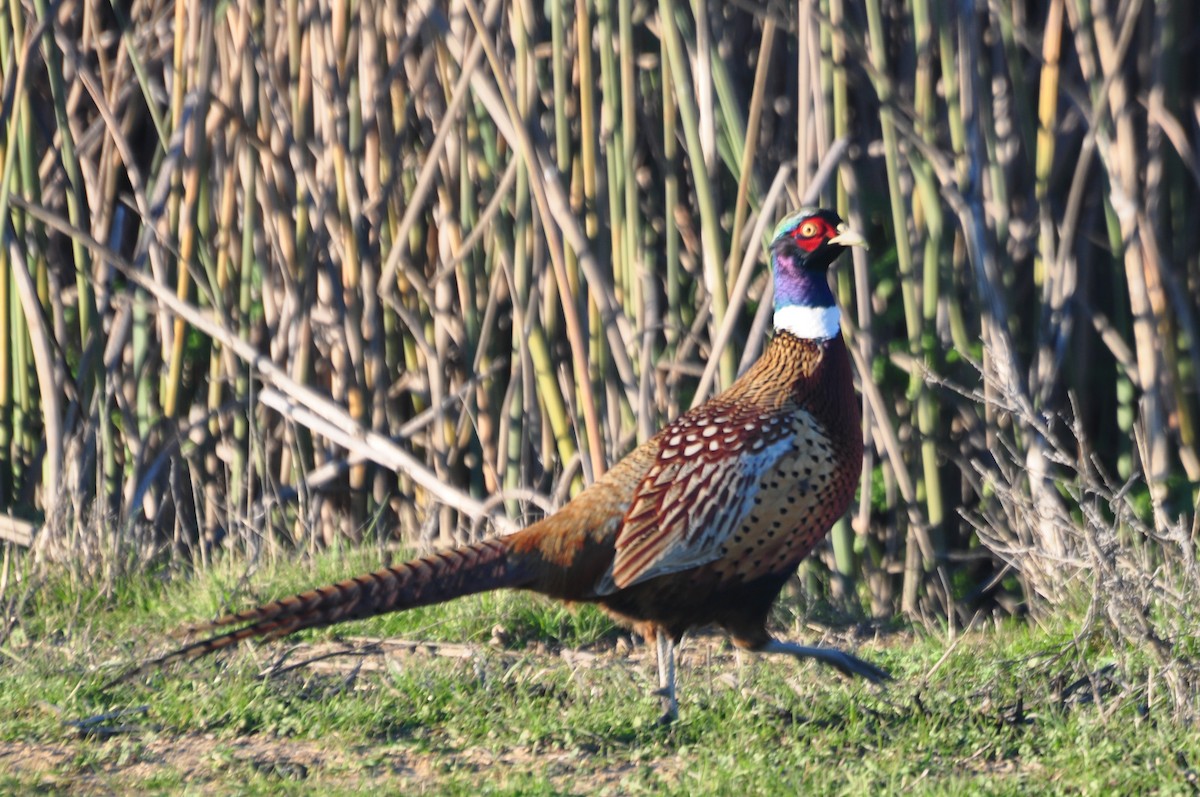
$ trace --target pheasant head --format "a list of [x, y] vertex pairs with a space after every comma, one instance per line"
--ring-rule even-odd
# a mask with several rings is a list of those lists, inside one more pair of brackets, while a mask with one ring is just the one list
[[842, 251], [851, 246], [866, 246], [866, 241], [860, 234], [852, 230], [832, 211], [808, 208], [797, 211], [783, 219], [776, 227], [770, 249], [775, 282], [775, 328], [787, 331], [801, 339], [826, 340], [834, 337], [840, 332], [840, 312], [828, 284], [827, 271]]

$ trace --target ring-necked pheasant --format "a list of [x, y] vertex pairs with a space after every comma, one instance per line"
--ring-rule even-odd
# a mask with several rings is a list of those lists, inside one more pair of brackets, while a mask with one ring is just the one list
[[254, 637], [273, 639], [301, 630], [444, 601], [503, 587], [532, 590], [561, 600], [594, 602], [647, 639], [656, 638], [661, 691], [668, 718], [676, 716], [674, 648], [686, 630], [699, 625], [719, 624], [741, 649], [814, 658], [875, 682], [889, 678], [885, 671], [835, 648], [807, 647], [774, 639], [764, 627], [768, 611], [785, 582], [850, 504], [862, 467], [861, 419], [838, 310], [827, 280], [827, 269], [846, 247], [866, 244], [831, 211], [806, 209], [790, 215], [777, 226], [770, 249], [775, 282], [775, 333], [761, 358], [725, 392], [676, 419], [553, 515], [511, 535], [445, 551], [220, 618], [192, 631], [239, 626], [165, 655], [150, 665], [197, 657]]

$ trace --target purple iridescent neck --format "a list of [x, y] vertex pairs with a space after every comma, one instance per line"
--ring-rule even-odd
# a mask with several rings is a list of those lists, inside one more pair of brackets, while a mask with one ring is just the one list
[[774, 259], [775, 283], [775, 307], [777, 311], [787, 307], [827, 308], [837, 306], [833, 294], [829, 287], [825, 269], [809, 269], [800, 264], [794, 250], [777, 251]]

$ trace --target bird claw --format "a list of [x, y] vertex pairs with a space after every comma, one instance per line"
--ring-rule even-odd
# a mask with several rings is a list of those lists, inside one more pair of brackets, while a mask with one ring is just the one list
[[667, 687], [663, 687], [651, 692], [651, 696], [660, 698], [664, 710], [662, 715], [657, 719], [656, 724], [662, 726], [669, 725], [678, 719], [678, 702], [673, 689]]
[[876, 685], [881, 685], [894, 679], [888, 671], [844, 651], [837, 651], [840, 661], [835, 661], [833, 657], [827, 660], [830, 664], [849, 677], [860, 677]]
[[874, 684], [881, 685], [894, 679], [887, 671], [842, 650], [835, 648], [801, 646], [794, 643], [781, 641], [773, 639], [760, 649], [763, 653], [784, 653], [799, 658], [812, 658], [834, 667], [847, 676], [863, 678]]

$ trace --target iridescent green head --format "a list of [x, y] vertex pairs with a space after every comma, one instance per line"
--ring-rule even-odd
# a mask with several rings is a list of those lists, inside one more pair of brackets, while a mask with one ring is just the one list
[[833, 211], [805, 207], [787, 216], [776, 226], [770, 248], [775, 284], [775, 326], [805, 339], [826, 339], [836, 336], [840, 328], [840, 315], [827, 279], [827, 271], [839, 255], [850, 246], [867, 246], [862, 236], [850, 229]]

